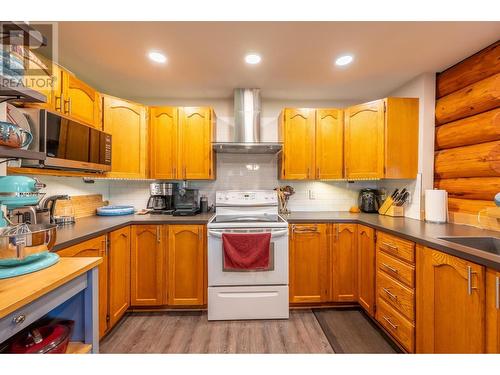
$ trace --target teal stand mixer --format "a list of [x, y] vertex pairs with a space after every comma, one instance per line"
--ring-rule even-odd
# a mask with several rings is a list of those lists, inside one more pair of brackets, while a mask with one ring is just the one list
[[0, 218], [0, 279], [13, 277], [37, 271], [50, 266], [58, 262], [59, 256], [55, 253], [50, 252], [56, 240], [56, 225], [50, 224], [13, 224], [9, 219], [9, 213], [13, 210], [20, 207], [37, 205], [45, 194], [38, 191], [45, 186], [36, 179], [23, 176], [1, 176], [0, 181], [0, 205], [1, 209]]

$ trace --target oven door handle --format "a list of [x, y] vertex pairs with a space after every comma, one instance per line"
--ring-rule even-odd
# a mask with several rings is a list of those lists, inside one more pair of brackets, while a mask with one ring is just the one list
[[[283, 235], [288, 235], [288, 229], [283, 230], [274, 232], [271, 232], [271, 238], [275, 238], [285, 236]], [[228, 233], [230, 234], [232, 232], [218, 232], [210, 230], [208, 230], [208, 236], [214, 236], [212, 237], [222, 238], [222, 234], [224, 233]], [[240, 232], [238, 233], [249, 234], [254, 234], [267, 233], [269, 232], [250, 232], [246, 233], [244, 232]]]

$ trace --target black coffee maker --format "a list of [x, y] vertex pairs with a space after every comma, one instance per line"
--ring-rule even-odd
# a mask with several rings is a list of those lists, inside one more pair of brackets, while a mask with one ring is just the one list
[[156, 182], [150, 184], [150, 197], [147, 204], [147, 208], [150, 209], [152, 214], [173, 214], [175, 208], [174, 201], [174, 196], [176, 185], [177, 184], [171, 183]]
[[367, 213], [377, 213], [380, 206], [380, 194], [378, 190], [374, 189], [367, 188], [360, 190], [358, 203], [360, 211]]

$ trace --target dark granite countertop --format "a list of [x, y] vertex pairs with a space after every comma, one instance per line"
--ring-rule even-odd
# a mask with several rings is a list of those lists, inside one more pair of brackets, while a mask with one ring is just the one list
[[[341, 212], [333, 211], [302, 212], [298, 211], [283, 216], [289, 223], [353, 222], [369, 226], [410, 240], [495, 269], [500, 270], [500, 256], [449, 242], [438, 238], [445, 236], [488, 236], [499, 237], [498, 232], [485, 230], [469, 226], [453, 224], [433, 224], [409, 218], [396, 218], [374, 214]], [[214, 214], [209, 213], [192, 216], [177, 217], [166, 215], [133, 215], [110, 217], [103, 217], [95, 216], [78, 219], [75, 225], [59, 228], [57, 232], [57, 240], [53, 252], [125, 226], [133, 224], [206, 224]]]
[[500, 270], [500, 255], [497, 255], [464, 246], [440, 239], [438, 237], [450, 236], [499, 237], [499, 233], [495, 231], [487, 230], [465, 225], [461, 225], [448, 223], [444, 224], [435, 224], [408, 218], [392, 217], [375, 214], [361, 213], [355, 214], [347, 212], [328, 211], [318, 212], [303, 212], [297, 211], [287, 215], [282, 216], [290, 223], [354, 222], [372, 227], [397, 236], [408, 239], [417, 243], [434, 248], [470, 261]]
[[57, 238], [56, 243], [52, 251], [57, 251], [64, 248], [120, 228], [128, 225], [137, 224], [206, 224], [215, 213], [207, 213], [193, 216], [150, 215], [152, 214], [140, 215], [108, 216], [109, 217], [99, 216], [94, 216], [77, 219], [76, 224], [60, 227], [57, 231]]

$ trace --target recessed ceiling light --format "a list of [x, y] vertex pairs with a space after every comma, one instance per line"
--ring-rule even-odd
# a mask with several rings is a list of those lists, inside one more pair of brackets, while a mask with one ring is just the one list
[[353, 60], [353, 56], [351, 55], [345, 55], [338, 57], [335, 62], [336, 65], [339, 66], [344, 66], [350, 64]]
[[245, 61], [246, 63], [254, 65], [260, 63], [261, 61], [261, 56], [257, 54], [253, 53], [252, 53], [245, 55]]
[[148, 53], [148, 57], [153, 61], [157, 63], [166, 63], [167, 59], [167, 57], [162, 53], [156, 51], [152, 51]]

